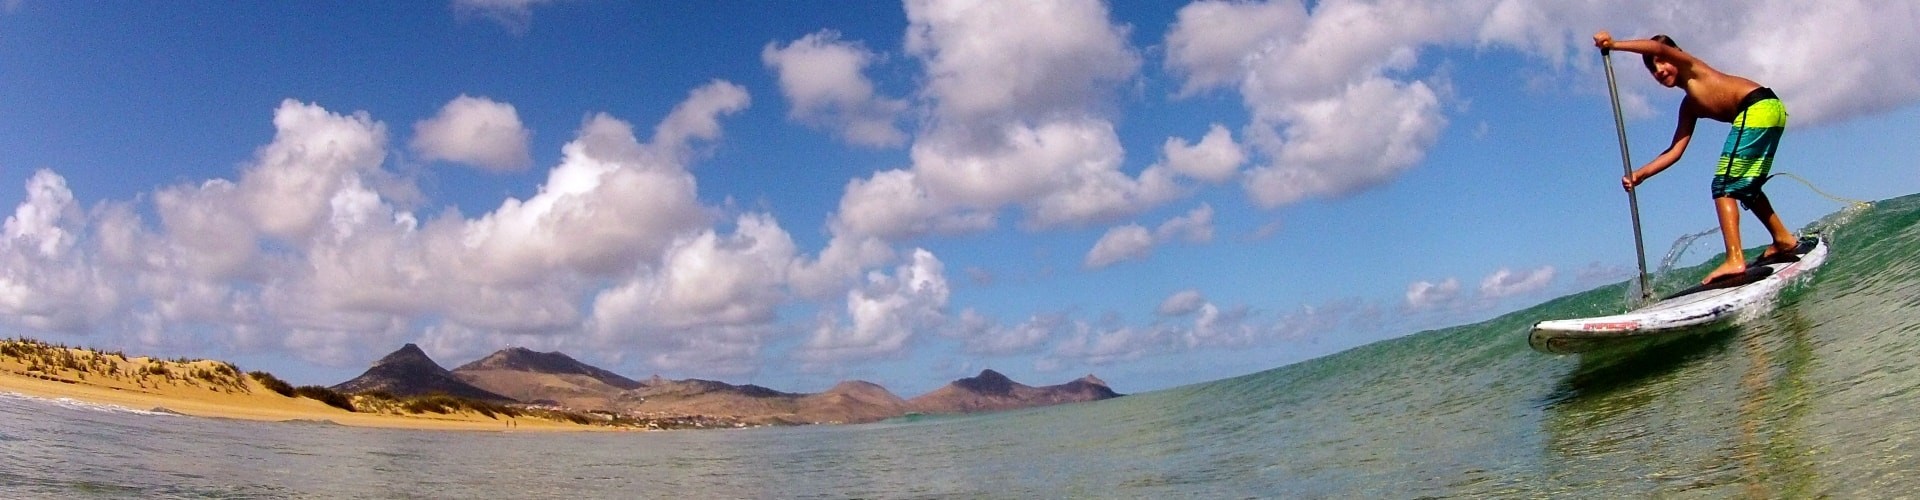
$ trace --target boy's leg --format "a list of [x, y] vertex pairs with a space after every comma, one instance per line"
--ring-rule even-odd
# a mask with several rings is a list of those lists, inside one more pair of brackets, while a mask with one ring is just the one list
[[1770, 201], [1763, 192], [1756, 192], [1753, 198], [1745, 202], [1747, 207], [1763, 224], [1768, 230], [1772, 239], [1772, 245], [1762, 254], [1761, 258], [1766, 259], [1783, 252], [1792, 252], [1798, 245], [1798, 240], [1786, 226], [1771, 205]]
[[1726, 196], [1714, 197], [1720, 227], [1726, 247], [1726, 261], [1712, 271], [1702, 280], [1703, 284], [1719, 279], [1744, 273], [1747, 268], [1741, 242], [1739, 223], [1739, 204], [1734, 198]]

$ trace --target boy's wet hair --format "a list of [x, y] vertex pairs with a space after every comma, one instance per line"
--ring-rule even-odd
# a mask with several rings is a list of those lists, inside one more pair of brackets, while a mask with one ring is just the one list
[[[1659, 42], [1673, 48], [1678, 49], [1677, 43], [1669, 36], [1662, 34], [1657, 34], [1650, 39]], [[1654, 62], [1654, 56], [1650, 54], [1642, 54], [1643, 62], [1650, 74], [1655, 71]]]

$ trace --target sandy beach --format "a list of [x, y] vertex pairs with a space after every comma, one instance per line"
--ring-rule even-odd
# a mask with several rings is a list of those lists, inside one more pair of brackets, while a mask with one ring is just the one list
[[488, 415], [472, 411], [452, 410], [445, 413], [407, 413], [392, 409], [350, 412], [307, 397], [285, 397], [227, 363], [207, 360], [160, 360], [37, 343], [9, 338], [0, 342], [7, 352], [0, 356], [0, 391], [50, 399], [68, 398], [83, 402], [112, 405], [138, 410], [163, 411], [192, 416], [278, 422], [327, 422], [346, 426], [437, 430], [492, 431], [610, 431], [641, 429], [576, 423], [556, 417]]

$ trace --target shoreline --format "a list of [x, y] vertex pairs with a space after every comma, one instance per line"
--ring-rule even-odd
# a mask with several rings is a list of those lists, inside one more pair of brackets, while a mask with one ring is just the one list
[[[329, 424], [353, 427], [453, 431], [528, 432], [607, 432], [652, 430], [641, 426], [616, 426], [599, 423], [578, 423], [547, 414], [486, 415], [470, 410], [450, 410], [445, 413], [398, 414], [390, 411], [351, 412], [311, 398], [282, 396], [251, 375], [241, 374], [230, 364], [210, 360], [170, 361], [100, 352], [89, 349], [50, 345], [26, 339], [0, 340], [8, 351], [0, 357], [0, 391], [57, 403], [62, 399], [138, 411], [171, 413], [184, 416], [298, 424]], [[28, 349], [38, 349], [29, 355], [18, 355]]]

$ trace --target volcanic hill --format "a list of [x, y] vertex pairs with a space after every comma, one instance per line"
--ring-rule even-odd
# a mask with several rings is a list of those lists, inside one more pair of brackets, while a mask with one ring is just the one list
[[941, 388], [908, 401], [911, 410], [926, 413], [967, 413], [1004, 410], [1108, 399], [1121, 396], [1108, 387], [1105, 382], [1091, 375], [1060, 385], [1033, 387], [1018, 383], [989, 368], [976, 376], [957, 380]]
[[600, 368], [589, 365], [560, 352], [536, 352], [522, 347], [511, 347], [453, 369], [452, 374], [462, 381], [483, 389], [529, 403], [545, 403], [574, 408], [611, 410], [622, 392], [643, 387], [642, 383]]
[[515, 402], [514, 399], [477, 387], [463, 381], [434, 361], [415, 344], [409, 343], [377, 361], [362, 375], [332, 387], [336, 391], [351, 393], [374, 391], [383, 391], [401, 397], [421, 396], [439, 394], [484, 401], [499, 402]]

